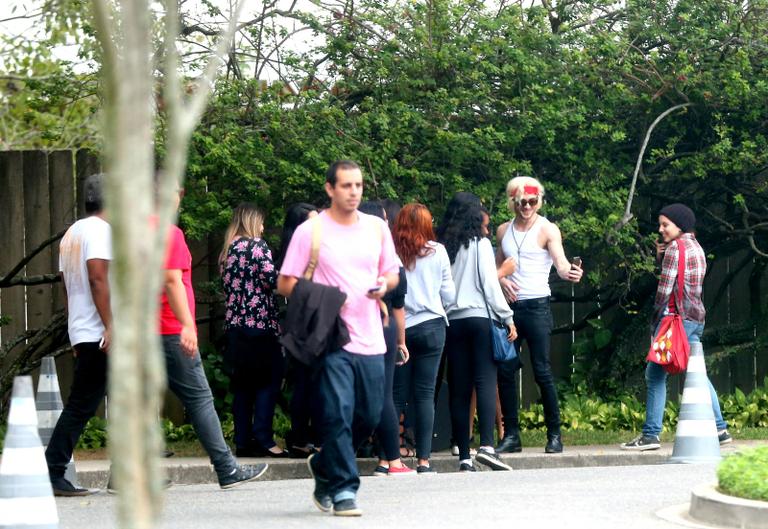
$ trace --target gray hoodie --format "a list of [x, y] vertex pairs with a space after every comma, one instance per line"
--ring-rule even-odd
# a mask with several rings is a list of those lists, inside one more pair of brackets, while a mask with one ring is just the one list
[[513, 323], [513, 312], [505, 299], [498, 280], [494, 252], [490, 241], [486, 238], [471, 240], [468, 248], [461, 246], [452, 265], [452, 273], [456, 289], [456, 298], [446, 309], [448, 319], [453, 320], [472, 317], [483, 317], [487, 319], [486, 302], [493, 318], [507, 325]]

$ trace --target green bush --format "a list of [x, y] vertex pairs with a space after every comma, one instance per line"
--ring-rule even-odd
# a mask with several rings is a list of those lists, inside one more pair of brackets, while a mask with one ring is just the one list
[[99, 449], [107, 446], [107, 421], [100, 417], [92, 417], [88, 422], [76, 446], [79, 449]]
[[[575, 388], [564, 392], [560, 402], [562, 426], [566, 430], [609, 430], [613, 431], [624, 430], [636, 431], [640, 429], [645, 419], [645, 401], [630, 395], [624, 395], [608, 400], [589, 393], [585, 384], [580, 384]], [[733, 394], [720, 397], [722, 412], [731, 429], [738, 430], [749, 427], [768, 428], [768, 376], [762, 386], [747, 395], [738, 389]], [[535, 404], [520, 412], [520, 425], [522, 429], [533, 430], [545, 428], [543, 405]], [[679, 402], [667, 400], [663, 424], [665, 431], [675, 431], [679, 414]]]
[[768, 445], [742, 451], [725, 458], [720, 464], [717, 472], [720, 491], [726, 494], [754, 500], [768, 501]]
[[736, 429], [747, 426], [762, 427], [768, 427], [768, 376], [764, 381], [763, 386], [759, 388], [747, 395], [737, 388], [733, 394], [721, 397], [721, 404], [723, 415], [730, 426]]

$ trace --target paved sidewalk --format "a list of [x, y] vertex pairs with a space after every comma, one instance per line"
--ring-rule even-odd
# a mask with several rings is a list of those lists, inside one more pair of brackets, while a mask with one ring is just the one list
[[[596, 446], [566, 446], [563, 454], [545, 454], [542, 447], [524, 448], [523, 453], [502, 455], [503, 459], [516, 470], [591, 467], [650, 465], [666, 463], [672, 452], [673, 443], [664, 443], [661, 449], [643, 452], [625, 451], [619, 449], [618, 445]], [[206, 458], [171, 457], [162, 459], [161, 464], [167, 471], [168, 478], [175, 484], [197, 484], [216, 483], [217, 479], [212, 467]], [[262, 480], [278, 480], [310, 478], [305, 459], [237, 458], [240, 463], [249, 464], [266, 461], [270, 466]], [[75, 461], [80, 486], [91, 488], [106, 488], [109, 465], [107, 460]], [[458, 458], [446, 452], [433, 453], [431, 464], [438, 473], [458, 472]], [[741, 448], [764, 445], [767, 441], [735, 441], [731, 444], [723, 446], [721, 451], [724, 456]], [[358, 465], [362, 476], [370, 476], [376, 464], [376, 459], [358, 459]], [[404, 458], [405, 463], [415, 469], [414, 459]], [[477, 464], [478, 470], [487, 470], [483, 465]]]

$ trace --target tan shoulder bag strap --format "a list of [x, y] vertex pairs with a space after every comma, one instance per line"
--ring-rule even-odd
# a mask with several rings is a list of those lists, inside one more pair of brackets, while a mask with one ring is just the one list
[[[383, 325], [388, 327], [389, 323], [389, 312], [386, 304], [383, 300], [379, 300], [380, 309], [383, 315]], [[374, 222], [380, 228], [376, 230], [378, 237], [377, 237], [379, 244], [379, 261], [381, 258], [382, 251], [381, 246], [383, 239], [383, 227], [379, 222]]]
[[312, 229], [311, 250], [309, 262], [303, 276], [307, 280], [311, 280], [318, 263], [321, 239], [321, 225], [319, 215], [317, 215], [311, 220], [312, 224]]

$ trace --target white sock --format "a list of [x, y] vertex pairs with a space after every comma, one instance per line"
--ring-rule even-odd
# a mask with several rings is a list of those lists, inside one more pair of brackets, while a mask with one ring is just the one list
[[460, 460], [460, 464], [466, 464], [470, 466], [473, 466], [473, 463], [471, 459], [463, 459], [465, 460]]
[[490, 446], [480, 446], [479, 449], [487, 451], [493, 453], [495, 453], [495, 451], [494, 447]]

